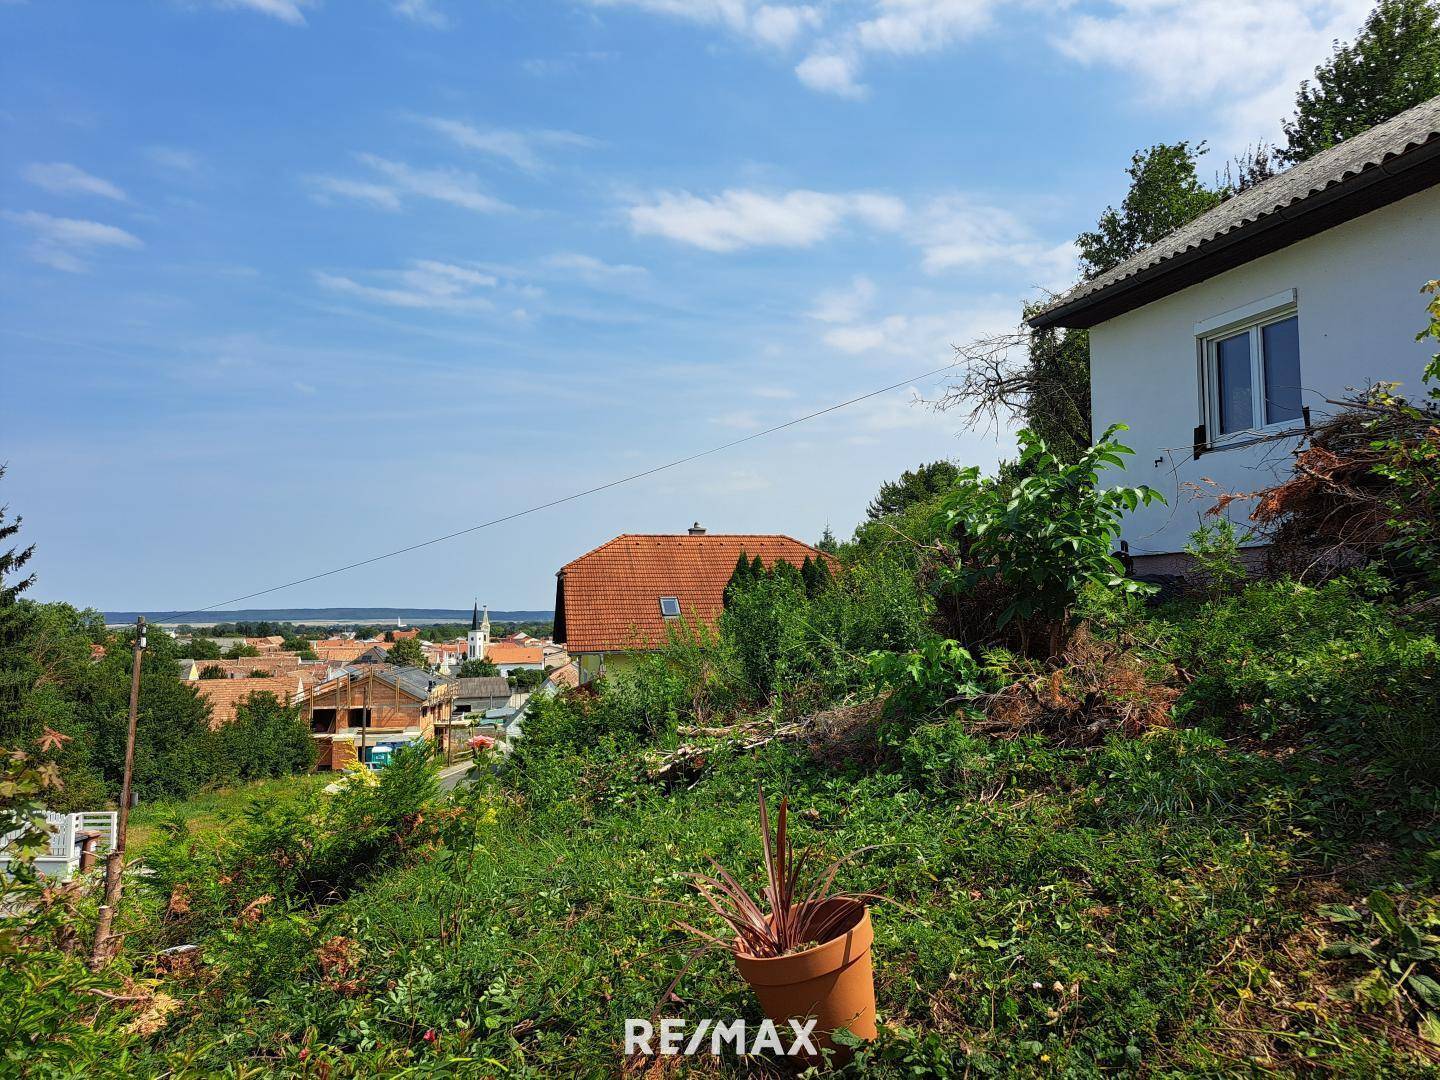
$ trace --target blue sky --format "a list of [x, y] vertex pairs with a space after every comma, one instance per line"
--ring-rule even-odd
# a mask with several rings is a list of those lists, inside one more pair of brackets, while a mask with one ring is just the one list
[[[1015, 326], [1021, 301], [1074, 278], [1073, 236], [1123, 194], [1129, 153], [1159, 140], [1210, 139], [1214, 167], [1252, 139], [1277, 137], [1298, 81], [1363, 20], [1369, 0], [811, 0], [92, 0], [0, 0], [0, 393], [1, 498], [24, 516], [42, 597], [104, 608], [192, 608], [250, 592], [547, 501], [942, 366], [956, 343]], [[722, 532], [848, 533], [882, 480], [941, 456], [989, 468], [1013, 443], [913, 402], [944, 390], [935, 378], [637, 484], [255, 602], [266, 606], [395, 605], [550, 607], [556, 567], [618, 533], [678, 531], [696, 519]]]

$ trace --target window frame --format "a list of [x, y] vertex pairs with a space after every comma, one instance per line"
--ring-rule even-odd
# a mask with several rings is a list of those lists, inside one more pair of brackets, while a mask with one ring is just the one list
[[[678, 596], [668, 595], [659, 597], [659, 604], [662, 618], [667, 619], [677, 619], [681, 617], [682, 609]], [[666, 600], [674, 602], [675, 610], [673, 614], [666, 612]]]
[[[1295, 291], [1291, 290], [1196, 324], [1197, 356], [1202, 377], [1201, 402], [1207, 445], [1217, 448], [1236, 441], [1305, 426], [1303, 415], [1280, 421], [1266, 422], [1266, 380], [1263, 332], [1265, 328], [1296, 317], [1298, 338], [1298, 304]], [[1248, 336], [1250, 372], [1250, 425], [1233, 431], [1221, 432], [1222, 411], [1220, 398], [1219, 343], [1244, 333]], [[1297, 361], [1303, 371], [1303, 355]]]

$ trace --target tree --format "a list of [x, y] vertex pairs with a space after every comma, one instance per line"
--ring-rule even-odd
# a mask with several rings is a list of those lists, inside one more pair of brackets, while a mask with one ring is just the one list
[[[22, 548], [12, 547], [0, 553], [0, 606], [13, 604], [34, 582], [36, 576], [32, 573], [24, 577], [16, 576], [34, 555], [34, 544]], [[6, 523], [6, 516], [9, 509], [8, 505], [0, 505], [0, 543], [8, 540], [19, 532], [23, 519], [17, 515], [12, 522]], [[0, 481], [5, 477], [6, 466], [0, 464]]]
[[728, 607], [735, 592], [757, 578], [754, 567], [743, 550], [738, 554], [736, 563], [731, 576], [722, 594], [722, 606]]
[[227, 770], [233, 778], [243, 780], [279, 777], [308, 771], [315, 765], [315, 742], [298, 706], [286, 706], [270, 691], [256, 691], [238, 704], [234, 721], [222, 728], [218, 735]]
[[818, 550], [831, 554], [837, 554], [839, 550], [839, 543], [828, 521], [825, 526], [820, 539], [815, 545]]
[[958, 474], [957, 467], [948, 461], [942, 460], [919, 466], [913, 470], [907, 470], [896, 480], [882, 483], [877, 495], [867, 506], [867, 518], [872, 521], [901, 512], [915, 503], [926, 501], [947, 489], [954, 481]]
[[467, 678], [495, 677], [499, 675], [499, 669], [493, 662], [483, 659], [470, 659], [463, 662], [458, 669], [457, 678]]
[[[5, 732], [6, 718], [16, 715], [29, 688], [23, 646], [29, 632], [30, 610], [19, 602], [19, 596], [35, 582], [34, 573], [20, 576], [22, 570], [33, 557], [34, 544], [23, 548], [11, 547], [0, 551], [0, 733]], [[18, 534], [23, 519], [18, 516], [7, 522], [8, 505], [0, 505], [0, 544]], [[4, 477], [6, 467], [0, 464], [0, 480]]]
[[[1002, 417], [1019, 417], [1060, 461], [1074, 462], [1091, 442], [1092, 419], [1089, 380], [1089, 348], [1087, 331], [1056, 328], [1034, 331], [1023, 323], [1017, 331], [956, 347], [964, 372], [960, 383], [950, 386], [938, 404], [939, 409], [968, 408], [970, 421], [997, 424]], [[1109, 206], [1099, 217], [1096, 228], [1077, 237], [1083, 277], [1090, 279], [1106, 272], [1219, 203], [1235, 189], [1229, 185], [1213, 191], [1201, 184], [1196, 167], [1205, 147], [1184, 142], [1156, 145], [1134, 154], [1128, 171], [1131, 186], [1119, 207]], [[1269, 164], [1256, 162], [1252, 151], [1250, 164], [1240, 161], [1241, 183], [1254, 183]], [[1038, 305], [1027, 305], [1021, 319], [1032, 316]]]
[[418, 640], [414, 638], [403, 638], [392, 645], [388, 652], [389, 662], [397, 665], [418, 667], [423, 669], [428, 667], [428, 661]]
[[207, 664], [199, 672], [198, 678], [204, 680], [224, 679], [228, 677], [224, 668], [217, 664]]
[[1335, 43], [1331, 58], [1315, 70], [1314, 79], [1302, 82], [1297, 94], [1295, 118], [1283, 124], [1288, 144], [1278, 152], [1281, 160], [1294, 165], [1440, 93], [1440, 5], [1434, 0], [1380, 0], [1351, 44]]
[[1128, 173], [1131, 180], [1129, 191], [1118, 209], [1110, 205], [1101, 214], [1095, 230], [1084, 232], [1077, 237], [1083, 275], [1087, 280], [1099, 276], [1221, 202], [1224, 194], [1205, 187], [1198, 178], [1197, 161], [1206, 151], [1203, 143], [1194, 145], [1183, 141], [1172, 144], [1161, 143], [1134, 153]]
[[222, 658], [221, 649], [211, 640], [205, 637], [193, 636], [188, 644], [178, 646], [176, 650], [176, 657], [200, 660], [217, 660]]
[[259, 656], [259, 650], [255, 647], [244, 642], [238, 642], [224, 653], [224, 658], [229, 659], [253, 658]]
[[822, 557], [818, 557], [812, 560], [808, 555], [801, 567], [801, 575], [806, 594], [809, 599], [814, 599], [830, 587], [832, 580], [831, 575], [827, 561]]

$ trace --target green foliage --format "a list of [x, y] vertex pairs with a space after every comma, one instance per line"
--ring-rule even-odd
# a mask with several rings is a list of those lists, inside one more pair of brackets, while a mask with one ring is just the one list
[[1180, 714], [1211, 718], [1227, 728], [1271, 736], [1295, 726], [1324, 731], [1351, 744], [1350, 754], [1368, 759], [1383, 756], [1399, 774], [1440, 776], [1440, 647], [1432, 628], [1400, 618], [1385, 601], [1384, 585], [1375, 574], [1358, 574], [1313, 587], [1286, 580], [1251, 584], [1239, 595], [1207, 604], [1178, 624], [1173, 643], [1176, 660], [1192, 677], [1177, 708]]
[[914, 651], [906, 653], [883, 651], [872, 652], [868, 660], [869, 676], [877, 689], [890, 692], [889, 706], [892, 713], [911, 718], [923, 717], [948, 704], [953, 705], [976, 697], [984, 691], [979, 681], [979, 668], [971, 654], [955, 640], [931, 638]]
[[499, 675], [499, 668], [492, 662], [485, 659], [468, 659], [461, 664], [457, 671], [457, 678], [469, 678], [494, 677]]
[[315, 765], [316, 745], [299, 706], [284, 706], [273, 692], [257, 691], [237, 705], [235, 719], [221, 728], [217, 734], [221, 753], [225, 757], [227, 778], [245, 781], [278, 777], [309, 771]]
[[1218, 599], [1234, 592], [1246, 579], [1248, 575], [1240, 556], [1242, 538], [1236, 532], [1234, 525], [1228, 518], [1222, 516], [1206, 520], [1192, 535], [1183, 551], [1194, 559], [1191, 575], [1210, 599]]
[[953, 489], [939, 502], [938, 521], [947, 539], [935, 583], [940, 594], [956, 605], [958, 637], [967, 644], [984, 643], [1008, 628], [1017, 630], [1021, 649], [1044, 648], [1047, 656], [1055, 654], [1081, 591], [1088, 585], [1139, 593], [1148, 587], [1124, 577], [1123, 568], [1110, 552], [1124, 513], [1161, 497], [1149, 487], [1100, 487], [1101, 474], [1108, 468], [1124, 468], [1124, 456], [1134, 453], [1113, 438], [1124, 426], [1116, 425], [1073, 463], [1064, 463], [1051, 454], [1042, 440], [1026, 430], [1019, 434], [1022, 452], [1019, 462], [1028, 475], [1018, 481], [982, 480], [976, 468], [965, 469]]
[[176, 645], [175, 654], [177, 658], [203, 660], [215, 660], [222, 659], [222, 652], [213, 640], [195, 634], [188, 643]]
[[1119, 208], [1109, 207], [1101, 214], [1095, 230], [1081, 233], [1077, 240], [1084, 277], [1094, 279], [1176, 229], [1183, 226], [1222, 201], [1222, 194], [1204, 187], [1197, 174], [1198, 159], [1206, 152], [1204, 145], [1183, 141], [1172, 144], [1159, 143], [1144, 151], [1135, 151], [1128, 171], [1131, 186]]
[[1282, 159], [1295, 164], [1433, 97], [1440, 94], [1440, 7], [1432, 0], [1380, 0], [1353, 41], [1344, 45], [1336, 43], [1332, 56], [1315, 71], [1313, 80], [1303, 81], [1296, 98], [1296, 117], [1284, 124], [1288, 145], [1279, 151]]
[[[217, 834], [193, 838], [179, 816], [162, 825], [162, 836], [147, 848], [145, 859], [153, 873], [143, 884], [170, 905], [173, 915], [159, 931], [168, 939], [212, 931], [274, 902], [281, 910], [333, 903], [379, 872], [413, 858], [416, 851], [433, 842], [444, 819], [433, 813], [438, 796], [437, 767], [427, 746], [418, 744], [397, 749], [389, 766], [375, 774], [363, 769], [346, 775], [335, 792], [308, 790], [292, 798], [252, 802], [242, 821]], [[172, 901], [179, 894], [183, 912]]]
[[1415, 1027], [1421, 1039], [1440, 1045], [1440, 904], [1433, 898], [1399, 898], [1379, 889], [1368, 896], [1363, 912], [1349, 905], [1326, 905], [1319, 912], [1351, 936], [1328, 944], [1321, 955], [1361, 967], [1362, 973], [1344, 988], [1345, 994], [1362, 1008], [1390, 1014]]
[[391, 646], [387, 654], [389, 662], [397, 665], [417, 667], [423, 669], [428, 668], [428, 662], [425, 656], [424, 651], [418, 640], [414, 638], [402, 638]]
[[919, 466], [913, 470], [907, 470], [896, 480], [883, 483], [876, 496], [867, 506], [867, 518], [872, 521], [900, 513], [914, 504], [926, 501], [948, 489], [958, 475], [958, 469], [952, 462], [942, 460]]
[[237, 642], [224, 652], [224, 659], [237, 659], [258, 657], [260, 651], [256, 647], [244, 642]]
[[513, 669], [508, 677], [508, 682], [511, 689], [517, 691], [534, 690], [544, 683], [547, 676], [545, 670], [531, 669]]

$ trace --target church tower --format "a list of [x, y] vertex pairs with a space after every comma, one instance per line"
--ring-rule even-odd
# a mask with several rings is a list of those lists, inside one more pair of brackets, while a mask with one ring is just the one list
[[488, 648], [490, 632], [490, 623], [487, 605], [483, 617], [477, 600], [472, 611], [472, 624], [467, 636], [467, 659], [474, 660], [483, 659]]

